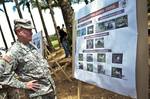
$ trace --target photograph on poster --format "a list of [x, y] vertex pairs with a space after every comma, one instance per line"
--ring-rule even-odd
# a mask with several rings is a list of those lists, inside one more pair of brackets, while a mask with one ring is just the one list
[[40, 49], [40, 39], [35, 39], [35, 41], [33, 41], [33, 44], [36, 45], [37, 48]]
[[100, 53], [98, 53], [97, 56], [97, 62], [106, 62], [106, 54]]
[[123, 54], [121, 53], [113, 53], [112, 56], [112, 63], [122, 64], [123, 56]]
[[93, 72], [93, 64], [87, 64], [87, 71]]
[[84, 28], [80, 30], [80, 35], [82, 36], [86, 35], [86, 28]]
[[103, 65], [99, 65], [98, 63], [97, 68], [97, 72], [101, 74], [105, 74], [105, 70]]
[[87, 62], [93, 62], [93, 54], [87, 54]]
[[118, 78], [122, 79], [122, 68], [112, 67], [111, 76], [112, 77]]
[[87, 28], [87, 34], [93, 34], [94, 32], [94, 26], [93, 25], [88, 27]]
[[116, 18], [116, 29], [119, 28], [127, 27], [128, 25], [128, 17], [129, 16], [126, 15]]
[[106, 28], [106, 30], [111, 30], [115, 29], [115, 19], [114, 19], [112, 20], [111, 20], [104, 22], [104, 24]]
[[99, 39], [95, 39], [95, 48], [104, 48], [104, 38], [97, 38]]
[[79, 53], [79, 58], [78, 56], [79, 61], [83, 61], [83, 54]]
[[96, 26], [96, 32], [102, 32], [106, 30], [106, 27], [104, 22], [99, 22], [101, 23], [97, 23]]
[[127, 0], [120, 0], [120, 6], [123, 8], [127, 7]]
[[83, 69], [83, 63], [79, 62], [79, 69]]
[[91, 40], [87, 40], [86, 43], [86, 48], [88, 49], [92, 49], [93, 47], [93, 39], [89, 39]]

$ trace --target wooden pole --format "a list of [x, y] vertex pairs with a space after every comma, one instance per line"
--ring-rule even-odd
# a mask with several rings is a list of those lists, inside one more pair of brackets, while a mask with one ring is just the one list
[[32, 13], [30, 7], [30, 3], [28, 2], [27, 1], [26, 5], [30, 14], [30, 16], [32, 20], [34, 27], [36, 34], [37, 32], [36, 25], [35, 24]]
[[46, 27], [42, 13], [41, 8], [39, 5], [39, 0], [36, 0], [36, 2], [38, 10], [41, 20], [43, 27], [46, 39], [47, 39], [47, 42], [50, 47], [50, 50], [51, 52], [55, 50], [56, 49], [54, 49], [49, 37], [48, 32], [46, 28]]
[[136, 73], [136, 77], [137, 93], [137, 99], [149, 99], [148, 96], [148, 72], [149, 74], [148, 69], [149, 71], [148, 64], [148, 35], [147, 22], [148, 24], [147, 19], [147, 0], [137, 0], [137, 19], [138, 35], [138, 40], [137, 45], [138, 43], [137, 50], [137, 62]]
[[49, 8], [50, 12], [53, 22], [56, 34], [58, 39], [59, 47], [61, 47], [61, 43], [59, 38], [59, 34], [57, 30], [57, 28], [56, 21], [54, 16], [54, 12], [51, 6], [51, 2], [53, 1], [49, 0], [46, 0]]
[[6, 9], [5, 3], [3, 3], [3, 6], [6, 17], [8, 23], [11, 33], [14, 43], [16, 41], [15, 38], [12, 27], [11, 26], [10, 20]]
[[8, 48], [6, 40], [4, 36], [4, 34], [2, 30], [1, 25], [0, 26], [0, 30], [2, 37], [6, 50], [8, 50]]
[[81, 99], [81, 92], [82, 82], [78, 80], [78, 84], [77, 93], [78, 98], [76, 99]]

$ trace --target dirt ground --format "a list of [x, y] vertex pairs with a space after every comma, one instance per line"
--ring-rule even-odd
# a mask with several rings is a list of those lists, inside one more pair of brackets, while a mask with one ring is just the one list
[[[78, 80], [75, 79], [71, 77], [71, 80], [73, 81], [69, 81], [63, 73], [63, 72], [60, 71], [56, 74], [58, 74], [58, 77], [55, 77], [53, 76], [55, 80], [57, 91], [57, 93], [58, 99], [78, 99], [78, 87], [79, 89], [78, 85], [80, 85], [78, 81]], [[82, 82], [81, 83], [80, 98], [81, 99], [132, 99], [132, 98], [120, 95], [109, 91], [95, 86], [93, 85]], [[67, 66], [66, 70], [65, 70], [69, 76], [70, 73], [70, 76], [72, 72], [72, 68], [71, 66]]]
[[[79, 80], [74, 79], [74, 78], [70, 75], [72, 75], [72, 64], [70, 60], [71, 60], [70, 58], [64, 59], [66, 58], [62, 58], [61, 61], [63, 61], [63, 64], [61, 62], [60, 65], [62, 65], [67, 63], [66, 67], [63, 69], [67, 75], [69, 75], [72, 77], [69, 78], [73, 81], [69, 81], [67, 77], [64, 74], [62, 70], [59, 70], [55, 73], [58, 75], [53, 75], [53, 77], [55, 81], [57, 92], [58, 99], [79, 99], [78, 97], [80, 96], [80, 98], [81, 99], [132, 99], [132, 98], [120, 95], [109, 91], [95, 86], [84, 82], [81, 82], [81, 84], [79, 84]], [[63, 53], [60, 54], [56, 53], [59, 54], [55, 56], [58, 56], [60, 58]], [[79, 85], [81, 85], [80, 90], [80, 92], [78, 91]], [[77, 93], [80, 93], [80, 95], [79, 94]]]

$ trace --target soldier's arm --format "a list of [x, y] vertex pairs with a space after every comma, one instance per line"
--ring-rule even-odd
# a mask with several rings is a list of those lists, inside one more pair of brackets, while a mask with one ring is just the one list
[[17, 88], [26, 88], [26, 83], [24, 82], [19, 81], [14, 75], [15, 75], [15, 71], [14, 73], [13, 69], [14, 71], [13, 62], [12, 63], [8, 63], [8, 60], [4, 59], [1, 59], [0, 62], [0, 83], [1, 85], [5, 85]]
[[15, 73], [13, 69], [14, 69], [13, 64], [15, 63], [11, 62], [11, 64], [7, 62], [9, 62], [9, 61], [5, 59], [0, 59], [0, 83], [1, 85], [5, 85], [17, 88], [30, 89], [34, 91], [37, 91], [35, 90], [39, 89], [39, 85], [36, 80], [34, 80], [27, 82], [22, 82], [18, 80], [15, 76]]

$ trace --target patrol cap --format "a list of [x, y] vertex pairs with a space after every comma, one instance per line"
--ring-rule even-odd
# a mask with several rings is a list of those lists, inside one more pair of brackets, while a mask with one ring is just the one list
[[15, 19], [14, 22], [14, 29], [21, 28], [29, 29], [33, 29], [34, 28], [31, 24], [31, 21], [27, 19]]

